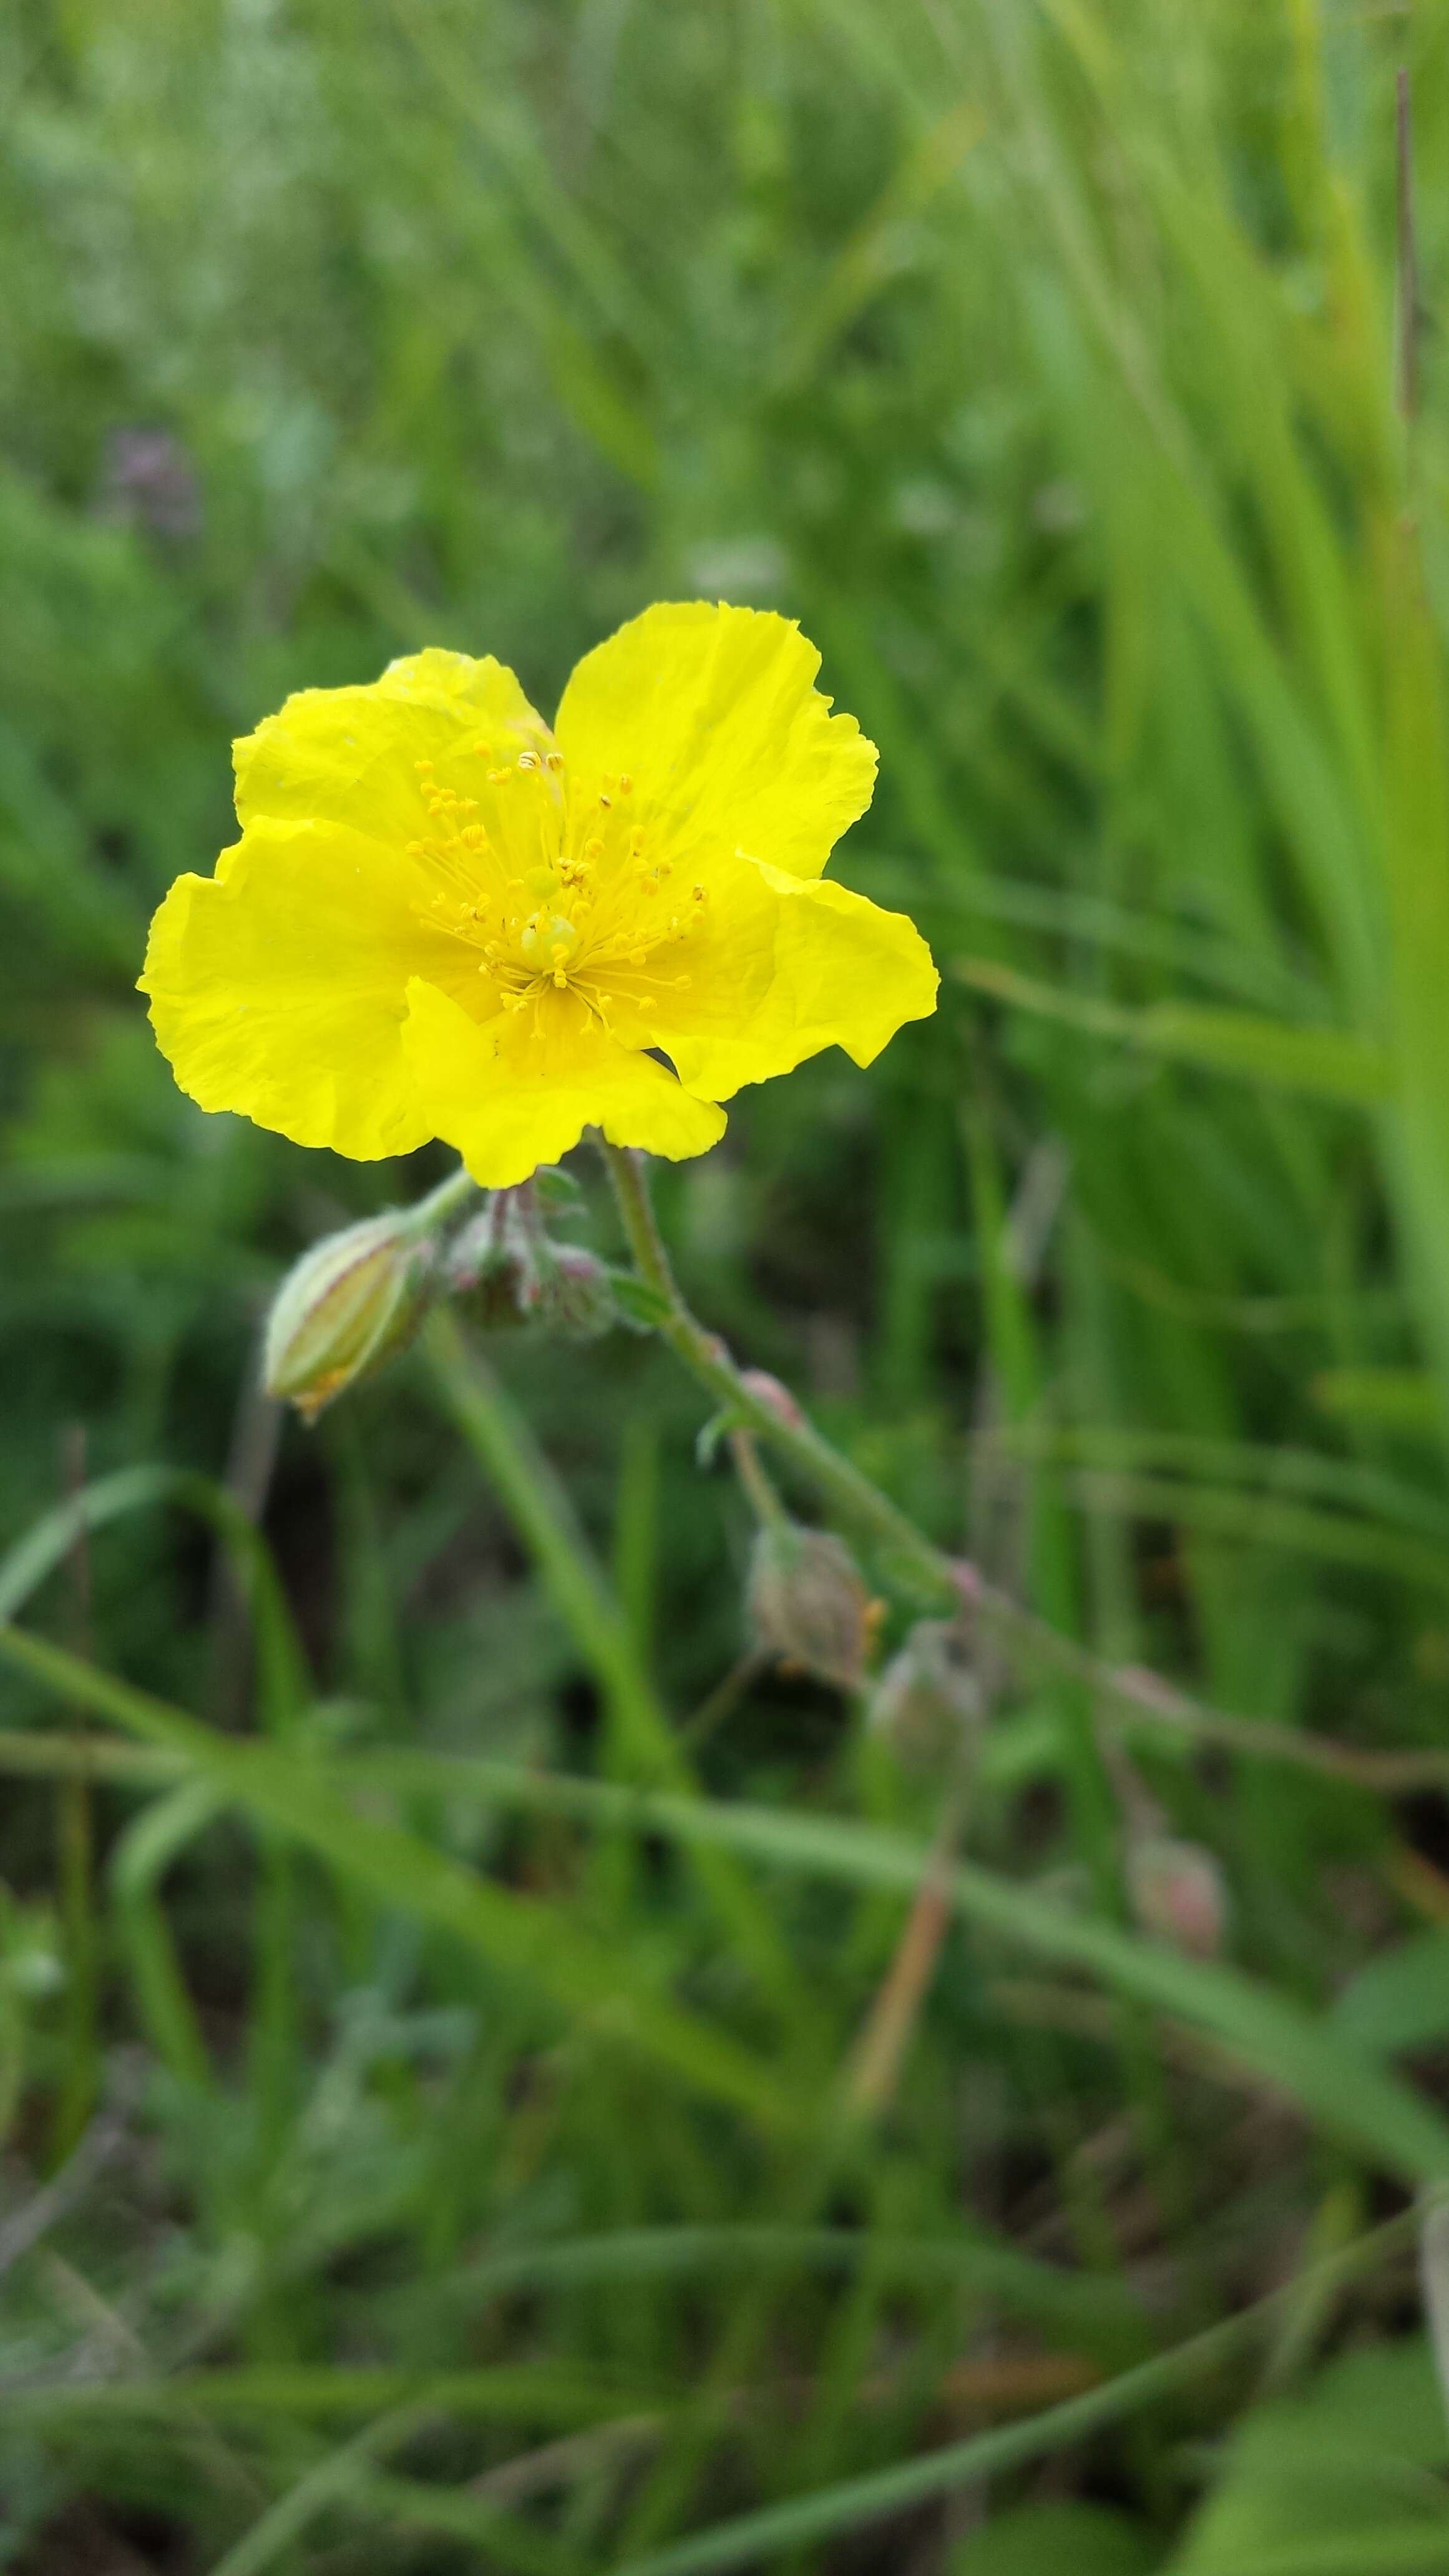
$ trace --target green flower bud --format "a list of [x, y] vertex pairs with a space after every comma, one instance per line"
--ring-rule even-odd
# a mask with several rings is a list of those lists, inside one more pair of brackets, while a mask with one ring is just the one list
[[263, 1378], [268, 1393], [290, 1400], [310, 1424], [343, 1389], [374, 1373], [409, 1343], [436, 1292], [436, 1253], [431, 1239], [419, 1237], [406, 1212], [390, 1211], [324, 1238], [303, 1255], [280, 1287], [267, 1320]]
[[747, 1581], [747, 1611], [758, 1647], [786, 1664], [845, 1690], [855, 1690], [863, 1679], [878, 1614], [848, 1548], [833, 1534], [784, 1521], [767, 1523], [757, 1533]]

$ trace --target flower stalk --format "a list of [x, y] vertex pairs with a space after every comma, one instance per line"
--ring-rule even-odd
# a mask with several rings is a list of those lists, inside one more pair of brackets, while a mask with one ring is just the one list
[[654, 1214], [641, 1154], [603, 1142], [602, 1150], [637, 1273], [657, 1301], [656, 1329], [683, 1363], [736, 1422], [771, 1446], [878, 1549], [900, 1587], [942, 1606], [960, 1607], [960, 1581], [950, 1559], [921, 1534], [899, 1508], [802, 1416], [797, 1424], [755, 1392], [721, 1340], [695, 1318], [678, 1287]]
[[462, 1164], [400, 1219], [400, 1231], [407, 1241], [417, 1241], [438, 1233], [484, 1193]]

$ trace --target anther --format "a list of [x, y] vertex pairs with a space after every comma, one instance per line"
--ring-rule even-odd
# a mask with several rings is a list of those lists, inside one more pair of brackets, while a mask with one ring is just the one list
[[530, 751], [524, 751], [518, 755], [516, 766], [520, 771], [533, 771], [538, 769], [540, 765], [538, 754]]
[[617, 783], [619, 792], [626, 795], [632, 792], [634, 783], [631, 774], [620, 774]]

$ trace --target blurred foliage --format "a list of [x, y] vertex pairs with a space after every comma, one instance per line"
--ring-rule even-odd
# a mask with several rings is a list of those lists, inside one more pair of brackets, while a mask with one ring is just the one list
[[[302, 1780], [318, 1748], [677, 1780], [649, 1727], [657, 1687], [714, 1798], [932, 1834], [943, 1790], [827, 1690], [737, 1665], [749, 1513], [693, 1455], [702, 1403], [647, 1340], [501, 1349], [500, 1373], [613, 1577], [640, 1680], [628, 1723], [417, 1359], [303, 1435], [254, 1394], [259, 1316], [297, 1250], [447, 1169], [350, 1167], [194, 1108], [173, 1090], [132, 989], [153, 901], [230, 835], [226, 744], [295, 687], [360, 679], [425, 641], [499, 654], [547, 709], [577, 653], [651, 597], [719, 595], [797, 614], [882, 756], [882, 787], [839, 872], [920, 918], [944, 968], [943, 1009], [865, 1075], [831, 1058], [734, 1105], [724, 1145], [660, 1182], [663, 1223], [700, 1313], [781, 1378], [920, 1522], [1106, 1657], [1168, 1668], [1231, 1711], [1373, 1747], [1443, 1746], [1449, 1709], [1449, 731], [1444, 694], [1449, 18], [1334, 0], [380, 0], [18, 0], [0, 16], [7, 291], [0, 317], [0, 1535], [18, 1544], [68, 1491], [141, 1464], [195, 1472], [260, 1521], [311, 1667], [300, 1713], [253, 1658], [226, 1549], [159, 1483], [67, 1551], [32, 1616], [59, 1643], [237, 1735], [268, 1726]], [[1443, 2443], [1401, 2251], [1325, 2289], [1315, 2268], [1397, 2200], [1404, 2168], [1301, 2116], [1177, 2020], [980, 1928], [952, 1930], [893, 2101], [858, 2128], [828, 2106], [900, 1935], [900, 1895], [510, 1809], [442, 1767], [362, 1796], [355, 1854], [315, 1814], [305, 1857], [198, 1771], [47, 1775], [55, 1698], [7, 1670], [1, 1870], [0, 2561], [27, 2576], [119, 2569], [816, 2570], [1234, 2568], [1234, 2576], [1361, 2576], [1446, 2563]], [[1082, 1695], [1003, 1672], [966, 1814], [972, 1858], [1078, 1908], [1122, 1913], [1124, 1847], [1145, 1829], [1205, 1847], [1224, 1875], [1233, 1964], [1341, 2046], [1345, 2104], [1376, 2051], [1442, 2099], [1449, 1808], [1144, 1738], [1104, 1765]], [[1057, 2404], [1288, 2281], [1271, 2344], [1086, 2435], [1071, 2425], [889, 2523], [847, 2489], [955, 2437]], [[1405, 419], [1393, 115], [1402, 64], [1416, 126], [1417, 400]], [[757, 2544], [717, 2527], [841, 2489], [837, 2519]], [[504, 1909], [450, 1934], [450, 1868]], [[1362, 2465], [1340, 2426], [1387, 2428]]]

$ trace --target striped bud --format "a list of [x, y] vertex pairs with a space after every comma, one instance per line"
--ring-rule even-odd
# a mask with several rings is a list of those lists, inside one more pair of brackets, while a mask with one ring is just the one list
[[375, 1373], [409, 1343], [436, 1291], [436, 1254], [431, 1240], [419, 1238], [406, 1213], [391, 1211], [324, 1238], [306, 1252], [281, 1285], [268, 1316], [264, 1352], [264, 1383], [268, 1394], [290, 1400], [310, 1424], [342, 1390]]

